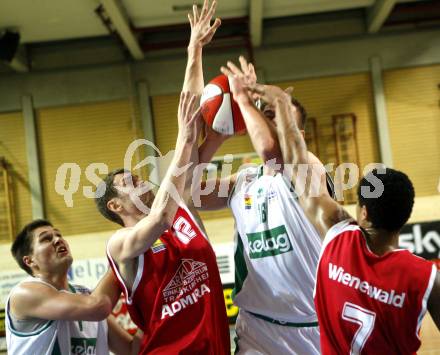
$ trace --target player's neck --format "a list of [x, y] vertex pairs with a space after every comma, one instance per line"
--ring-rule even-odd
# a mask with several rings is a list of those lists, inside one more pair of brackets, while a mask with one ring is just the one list
[[38, 274], [35, 276], [39, 278], [43, 281], [55, 287], [56, 289], [61, 290], [68, 290], [69, 286], [68, 285], [67, 271], [66, 273], [60, 274]]
[[146, 214], [140, 213], [139, 214], [135, 214], [127, 216], [122, 217], [124, 224], [125, 227], [131, 227], [135, 226], [138, 222], [146, 216]]
[[392, 251], [398, 248], [399, 232], [391, 232], [381, 229], [369, 228], [364, 231], [366, 231], [366, 241], [369, 248], [373, 253], [380, 256]]

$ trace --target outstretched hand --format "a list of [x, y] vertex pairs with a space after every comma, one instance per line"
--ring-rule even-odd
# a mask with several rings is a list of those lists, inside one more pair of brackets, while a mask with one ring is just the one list
[[217, 18], [211, 26], [211, 21], [215, 11], [217, 3], [216, 0], [213, 1], [209, 7], [209, 0], [204, 0], [204, 3], [201, 12], [198, 11], [197, 5], [193, 4], [193, 14], [188, 14], [188, 18], [190, 23], [191, 29], [191, 35], [190, 40], [189, 47], [198, 46], [202, 47], [210, 42], [221, 23], [221, 19]]
[[242, 68], [238, 68], [233, 62], [228, 61], [226, 67], [221, 66], [221, 72], [228, 76], [235, 76], [239, 77], [243, 84], [247, 87], [256, 85], [257, 81], [257, 77], [256, 74], [255, 69], [252, 63], [248, 63], [246, 59], [242, 56], [239, 57], [240, 67]]
[[[228, 75], [230, 87], [231, 92], [234, 99], [237, 103], [245, 103], [252, 100], [250, 93], [248, 90], [248, 86], [246, 84], [246, 80], [244, 76], [242, 75], [232, 74], [230, 71], [229, 74], [226, 74], [226, 71], [223, 73], [227, 75]], [[222, 73], [223, 71], [223, 66], [222, 68]]]
[[290, 100], [291, 94], [294, 88], [290, 87], [283, 91], [280, 87], [273, 85], [266, 85], [255, 83], [257, 84], [248, 86], [248, 90], [252, 93], [253, 96], [261, 100], [270, 105], [274, 106], [276, 101], [280, 99], [286, 99]]
[[187, 143], [193, 144], [197, 142], [201, 126], [201, 107], [197, 108], [197, 104], [199, 100], [199, 96], [192, 94], [188, 92], [182, 92], [180, 98], [179, 106], [178, 111], [178, 116], [179, 136]]

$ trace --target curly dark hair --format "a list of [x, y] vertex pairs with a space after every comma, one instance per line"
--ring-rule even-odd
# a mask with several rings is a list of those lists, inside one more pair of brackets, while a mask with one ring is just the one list
[[[381, 170], [374, 169], [363, 177], [359, 184], [357, 192], [359, 204], [361, 206], [365, 206], [368, 214], [368, 219], [372, 224], [374, 228], [383, 229], [392, 232], [400, 230], [410, 217], [414, 203], [415, 194], [413, 185], [407, 175], [402, 172], [389, 168]], [[373, 192], [381, 190], [383, 186], [383, 192], [378, 196]]]

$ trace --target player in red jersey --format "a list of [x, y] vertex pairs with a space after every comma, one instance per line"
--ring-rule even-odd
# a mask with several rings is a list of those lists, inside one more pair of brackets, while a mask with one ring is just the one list
[[148, 191], [148, 184], [122, 168], [111, 173], [105, 178], [105, 193], [96, 200], [100, 212], [106, 217], [124, 227], [113, 235], [109, 241], [107, 251], [111, 267], [122, 286], [131, 318], [144, 333], [140, 354], [204, 354], [221, 355], [230, 353], [229, 329], [227, 319], [222, 286], [214, 252], [207, 238], [197, 224], [181, 197], [191, 181], [192, 173], [185, 168], [189, 163], [198, 164], [197, 144], [200, 128], [200, 109], [194, 112], [200, 95], [204, 86], [201, 59], [202, 47], [210, 41], [220, 23], [217, 19], [211, 27], [210, 22], [215, 9], [215, 0], [211, 5], [205, 0], [201, 13], [194, 8], [193, 16], [190, 16], [191, 36], [188, 52], [188, 63], [178, 113], [178, 135], [173, 160], [156, 194]]
[[[304, 187], [304, 192], [299, 194], [299, 201], [305, 212], [320, 234], [323, 240], [315, 289], [315, 302], [321, 334], [321, 350], [323, 354], [414, 354], [420, 346], [419, 333], [422, 319], [428, 309], [438, 328], [440, 328], [440, 276], [433, 264], [412, 254], [406, 250], [398, 249], [399, 232], [410, 216], [414, 201], [414, 190], [411, 182], [404, 173], [392, 169], [378, 168], [370, 172], [361, 180], [358, 190], [357, 222], [353, 220], [345, 210], [325, 193], [319, 193], [320, 185], [319, 178], [315, 180], [308, 163], [306, 144], [293, 116], [295, 108], [289, 104], [291, 97], [276, 87], [257, 84], [248, 89], [260, 95], [262, 99], [276, 106], [276, 126], [284, 160], [293, 164], [285, 170], [293, 181], [297, 191], [301, 191], [298, 186]], [[233, 90], [244, 94], [246, 89], [242, 78], [235, 77]], [[298, 164], [306, 164], [307, 174]]]
[[[111, 267], [122, 286], [131, 318], [144, 333], [140, 354], [230, 354], [229, 331], [221, 281], [216, 262], [215, 254], [208, 240], [179, 196], [182, 196], [185, 184], [186, 173], [177, 174], [177, 170], [190, 162], [191, 151], [197, 143], [200, 109], [195, 112], [196, 97], [182, 92], [179, 110], [179, 131], [174, 158], [156, 195], [149, 191], [143, 194], [138, 193], [147, 185], [141, 179], [122, 169], [110, 173], [105, 179], [106, 193], [97, 201], [102, 213], [123, 226], [109, 240], [107, 252]], [[151, 212], [143, 212], [132, 200], [132, 194], [136, 194]]]

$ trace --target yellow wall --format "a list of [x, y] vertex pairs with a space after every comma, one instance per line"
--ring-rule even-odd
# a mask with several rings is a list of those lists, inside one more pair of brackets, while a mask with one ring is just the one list
[[12, 166], [12, 182], [13, 196], [15, 208], [15, 214], [16, 232], [32, 218], [31, 203], [31, 197], [29, 185], [27, 160], [26, 153], [26, 146], [23, 115], [19, 112], [7, 113], [0, 114], [0, 156], [4, 156]]
[[[66, 235], [97, 232], [115, 229], [117, 225], [106, 220], [98, 213], [93, 199], [86, 198], [83, 194], [83, 186], [94, 186], [85, 177], [85, 170], [88, 164], [102, 162], [108, 166], [109, 171], [123, 166], [124, 156], [129, 145], [136, 137], [138, 133], [137, 125], [133, 118], [133, 110], [128, 100], [110, 102], [42, 109], [37, 111], [38, 133], [39, 139], [44, 196], [47, 218], [53, 222]], [[73, 208], [68, 208], [62, 195], [58, 194], [55, 189], [55, 180], [57, 169], [64, 163], [77, 163], [81, 169], [81, 177], [78, 191], [73, 196]]]
[[[294, 86], [294, 91], [293, 95], [302, 103], [306, 110], [309, 117], [315, 117], [317, 121], [318, 131], [318, 137], [320, 141], [320, 155], [324, 163], [337, 163], [330, 154], [326, 154], [325, 149], [333, 149], [333, 147], [324, 147], [321, 141], [327, 140], [325, 136], [331, 133], [330, 128], [332, 115], [348, 113], [354, 113], [357, 118], [357, 132], [359, 149], [360, 165], [363, 168], [366, 164], [379, 161], [378, 146], [378, 140], [377, 142], [372, 88], [369, 73], [358, 73], [360, 74], [327, 77], [312, 79], [301, 80], [290, 82], [276, 83], [283, 88], [290, 86]], [[326, 159], [327, 155], [331, 159]]]
[[384, 75], [385, 95], [389, 122], [393, 159], [395, 168], [406, 172], [414, 183], [417, 196], [424, 196], [436, 194], [440, 176], [440, 87], [440, 65], [386, 71]]

